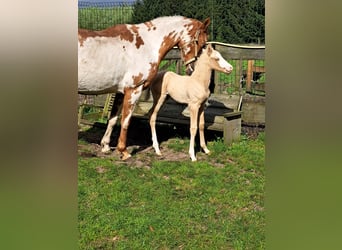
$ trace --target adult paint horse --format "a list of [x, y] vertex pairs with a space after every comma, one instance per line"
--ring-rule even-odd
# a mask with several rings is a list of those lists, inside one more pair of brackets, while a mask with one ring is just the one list
[[200, 144], [206, 154], [210, 153], [206, 145], [204, 135], [204, 127], [205, 123], [204, 116], [204, 109], [205, 103], [210, 94], [209, 88], [211, 72], [213, 69], [228, 74], [232, 72], [233, 68], [227, 61], [225, 61], [219, 52], [213, 49], [210, 43], [202, 52], [195, 64], [195, 69], [191, 76], [181, 76], [173, 72], [160, 72], [152, 82], [151, 87], [150, 86], [154, 102], [150, 112], [150, 123], [152, 136], [153, 146], [157, 154], [161, 155], [156, 133], [155, 125], [157, 114], [168, 95], [172, 97], [175, 101], [188, 104], [190, 115], [190, 140], [189, 153], [192, 161], [196, 161], [194, 150], [194, 139], [199, 126]]
[[116, 25], [100, 31], [93, 31], [81, 29], [78, 30], [78, 92], [82, 94], [93, 94], [116, 93], [115, 103], [108, 123], [106, 132], [101, 141], [102, 152], [111, 151], [109, 146], [111, 133], [121, 111], [122, 114], [121, 121], [121, 129], [117, 147], [117, 150], [120, 151], [124, 160], [131, 156], [126, 149], [126, 141], [128, 128], [135, 105], [141, 95], [143, 88], [149, 86], [151, 81], [156, 75], [161, 60], [172, 47], [177, 46], [180, 48], [183, 62], [188, 66], [196, 60], [198, 51], [204, 46], [208, 39], [207, 30], [210, 21], [208, 17], [203, 23], [197, 20], [181, 16], [173, 16], [171, 17], [160, 17], [144, 23], [132, 25], [126, 24]]

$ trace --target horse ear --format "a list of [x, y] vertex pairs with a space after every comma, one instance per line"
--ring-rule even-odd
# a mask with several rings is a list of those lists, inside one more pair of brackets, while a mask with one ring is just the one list
[[210, 18], [209, 17], [204, 20], [201, 28], [205, 29], [203, 30], [207, 30], [207, 29], [210, 23]]

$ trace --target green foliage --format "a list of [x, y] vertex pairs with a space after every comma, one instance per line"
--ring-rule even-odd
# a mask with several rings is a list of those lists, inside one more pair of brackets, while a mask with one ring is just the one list
[[159, 16], [176, 15], [182, 15], [196, 19], [203, 20], [207, 17], [211, 17], [210, 34], [210, 40], [229, 43], [251, 43], [264, 42], [265, 36], [264, 25], [265, 27], [265, 5], [264, 0], [232, 0], [228, 1], [224, 0], [209, 0], [209, 2], [193, 0], [166, 0], [162, 1], [156, 0], [138, 0], [135, 4], [132, 19], [133, 23], [138, 23], [150, 20]]
[[100, 7], [82, 8], [79, 9], [79, 27], [94, 30], [104, 29], [115, 24], [124, 23], [139, 23], [147, 21], [160, 16], [177, 15], [181, 15], [202, 20], [208, 17], [211, 17], [211, 24], [209, 28], [210, 40], [229, 43], [255, 43], [259, 42], [264, 43], [265, 35], [265, 4], [264, 0], [232, 0], [228, 1], [224, 0], [211, 0], [207, 1], [187, 0], [166, 0], [162, 1], [156, 0], [137, 0], [133, 6], [125, 5], [114, 7], [98, 8]]
[[264, 42], [265, 32], [264, 33], [265, 19], [265, 7], [264, 0], [248, 0], [250, 1], [242, 0], [227, 1], [219, 0], [215, 0], [215, 12], [213, 17], [215, 20], [215, 25], [216, 27], [213, 31], [214, 40], [232, 43], [257, 43], [259, 39]]

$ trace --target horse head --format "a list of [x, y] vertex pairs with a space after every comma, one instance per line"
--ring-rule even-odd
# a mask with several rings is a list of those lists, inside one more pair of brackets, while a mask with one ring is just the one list
[[206, 59], [204, 60], [207, 60], [211, 68], [218, 71], [228, 74], [232, 72], [233, 68], [232, 65], [227, 62], [218, 51], [214, 49], [210, 43], [203, 49], [203, 50], [200, 57], [202, 58], [202, 57]]
[[[178, 46], [181, 50], [182, 58], [185, 64], [186, 68], [186, 72], [189, 76], [193, 70], [193, 65], [199, 55], [199, 52], [206, 43], [208, 39], [208, 27], [210, 23], [210, 18], [206, 18], [203, 22], [193, 19], [191, 25], [187, 26], [189, 27], [188, 34], [184, 35], [184, 38], [179, 41]], [[192, 40], [188, 41], [187, 37], [190, 37]]]

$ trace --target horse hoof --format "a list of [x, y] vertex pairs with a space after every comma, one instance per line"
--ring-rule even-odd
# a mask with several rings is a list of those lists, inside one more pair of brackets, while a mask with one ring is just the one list
[[126, 160], [132, 157], [131, 156], [129, 153], [123, 153], [123, 154], [121, 158], [121, 159], [125, 161]]

